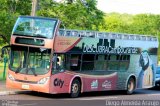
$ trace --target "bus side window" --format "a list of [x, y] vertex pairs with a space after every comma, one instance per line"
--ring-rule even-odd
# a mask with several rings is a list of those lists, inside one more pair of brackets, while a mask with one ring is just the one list
[[81, 61], [80, 61], [81, 59], [81, 55], [77, 54], [71, 54], [70, 57], [70, 69], [73, 71], [79, 71], [80, 69]]
[[94, 63], [95, 55], [93, 54], [84, 54], [82, 60], [82, 71], [93, 70], [94, 70]]
[[56, 69], [57, 56], [55, 54], [52, 59], [52, 71], [55, 71]]
[[130, 59], [130, 55], [121, 55], [120, 62], [120, 70], [127, 70], [129, 66]]
[[52, 71], [64, 71], [64, 55], [62, 54], [57, 54], [59, 55], [54, 55], [52, 59]]
[[105, 55], [103, 55], [99, 54], [101, 55], [96, 55], [96, 59], [94, 63], [95, 64], [94, 67], [95, 70], [106, 70], [107, 64], [106, 63], [108, 62], [105, 62]]
[[108, 70], [119, 70], [119, 55], [110, 55], [110, 57], [108, 59]]

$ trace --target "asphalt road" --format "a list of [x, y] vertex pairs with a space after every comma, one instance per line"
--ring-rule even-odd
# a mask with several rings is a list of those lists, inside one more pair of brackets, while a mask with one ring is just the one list
[[12, 95], [0, 96], [0, 106], [2, 105], [3, 106], [160, 106], [160, 88], [158, 89], [150, 89], [136, 90], [132, 95], [128, 95], [122, 94], [125, 92], [119, 91], [114, 91], [100, 92], [96, 92], [84, 93], [78, 98], [69, 98], [69, 96], [68, 94], [64, 94], [54, 95], [36, 92], [28, 92], [24, 94], [22, 93], [23, 94]]

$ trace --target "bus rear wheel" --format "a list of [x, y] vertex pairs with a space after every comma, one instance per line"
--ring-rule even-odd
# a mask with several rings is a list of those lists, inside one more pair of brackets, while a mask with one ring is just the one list
[[78, 79], [74, 79], [71, 85], [71, 92], [70, 96], [73, 98], [75, 98], [79, 96], [81, 89], [80, 81]]
[[130, 95], [131, 94], [134, 92], [135, 86], [135, 82], [134, 78], [131, 77], [131, 79], [130, 77], [127, 83], [127, 87], [126, 94]]

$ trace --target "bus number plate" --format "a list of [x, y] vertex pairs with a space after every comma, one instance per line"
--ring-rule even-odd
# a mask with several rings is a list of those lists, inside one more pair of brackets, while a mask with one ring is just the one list
[[29, 85], [25, 84], [22, 84], [22, 89], [29, 89]]

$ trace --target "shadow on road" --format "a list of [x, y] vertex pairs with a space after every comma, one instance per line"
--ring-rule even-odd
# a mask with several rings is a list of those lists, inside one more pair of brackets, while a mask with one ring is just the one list
[[[106, 96], [113, 96], [122, 95], [126, 95], [125, 92], [126, 91], [122, 91], [119, 90], [115, 91], [104, 91], [98, 92], [100, 91], [96, 92], [98, 91], [94, 92], [86, 92], [81, 94], [80, 97], [80, 98], [83, 97], [91, 97]], [[38, 92], [32, 91], [28, 93], [25, 95], [30, 95], [40, 97], [50, 98], [59, 99], [63, 99], [70, 98], [69, 94], [50, 94]], [[137, 93], [133, 93], [132, 95], [136, 94]]]
[[156, 87], [154, 87], [147, 89], [150, 90], [160, 91], [160, 86]]
[[[117, 90], [113, 91], [114, 90], [110, 91], [103, 91], [99, 92], [101, 91], [97, 92], [86, 92], [81, 94], [79, 98], [84, 97], [98, 97], [102, 96], [100, 97], [105, 96], [103, 97], [108, 96], [108, 97], [110, 96], [114, 97], [123, 95], [123, 96], [127, 96], [128, 95], [124, 92], [126, 91]], [[70, 98], [69, 94], [50, 94], [38, 92], [32, 91], [24, 94], [29, 95], [40, 97], [48, 98], [53, 99], [51, 98], [56, 99], [63, 99]], [[134, 91], [132, 95], [136, 95], [147, 94], [160, 94], [160, 88], [154, 87], [153, 88], [147, 89], [138, 89]]]

